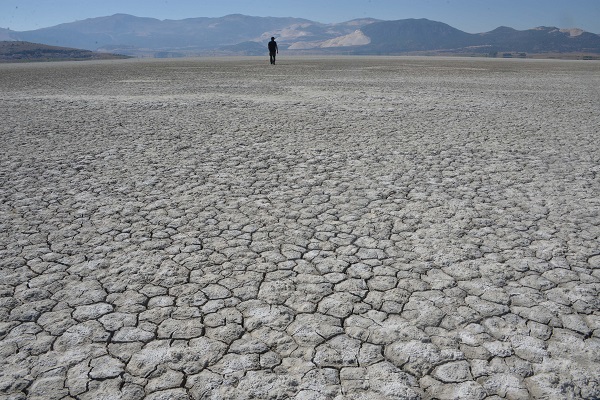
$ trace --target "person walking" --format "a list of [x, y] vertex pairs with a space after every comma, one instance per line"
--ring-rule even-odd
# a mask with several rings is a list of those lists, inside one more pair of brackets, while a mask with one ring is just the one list
[[274, 37], [271, 37], [271, 41], [268, 44], [269, 53], [270, 57], [270, 62], [273, 66], [275, 64], [276, 56], [277, 53], [278, 55], [278, 47]]

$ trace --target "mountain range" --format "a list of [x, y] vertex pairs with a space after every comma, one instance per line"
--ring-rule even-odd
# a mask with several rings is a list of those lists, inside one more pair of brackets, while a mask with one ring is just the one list
[[164, 20], [145, 18], [124, 14], [117, 14], [110, 16], [93, 18], [30, 31], [18, 32], [0, 28], [0, 40], [36, 42], [48, 45], [77, 48], [135, 56], [158, 57], [175, 57], [205, 55], [264, 55], [267, 43], [271, 36], [276, 36], [280, 50], [295, 54], [416, 54], [469, 54], [478, 55], [514, 54], [573, 53], [600, 54], [600, 35], [577, 29], [561, 29], [554, 27], [540, 27], [521, 31], [506, 27], [501, 27], [489, 32], [474, 34], [463, 32], [444, 23], [423, 19], [408, 19], [392, 21], [384, 21], [367, 18], [332, 24], [326, 24], [298, 18], [255, 17], [237, 14], [216, 18], [192, 18], [180, 20]]

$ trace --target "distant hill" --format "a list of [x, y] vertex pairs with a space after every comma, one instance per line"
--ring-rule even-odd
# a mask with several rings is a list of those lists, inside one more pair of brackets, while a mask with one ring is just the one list
[[45, 61], [87, 60], [120, 59], [129, 57], [105, 53], [100, 53], [84, 50], [62, 47], [52, 46], [41, 44], [19, 41], [0, 41], [0, 62], [22, 62]]
[[552, 52], [559, 53], [577, 52], [600, 53], [600, 35], [595, 34], [576, 29], [561, 29], [554, 27], [540, 27], [523, 31], [519, 31], [508, 27], [500, 27], [490, 32], [476, 35], [478, 38], [476, 41], [479, 46], [488, 46], [491, 51], [516, 51], [532, 53], [548, 53]]
[[131, 52], [133, 48], [141, 50], [169, 51], [178, 50], [200, 52], [217, 48], [221, 46], [232, 45], [248, 41], [264, 40], [270, 32], [277, 33], [290, 27], [313, 25], [311, 21], [293, 18], [250, 17], [236, 14], [218, 18], [192, 18], [180, 20], [163, 20], [137, 17], [125, 14], [117, 14], [112, 16], [89, 19], [26, 32], [12, 32], [12, 38], [54, 45], [88, 49], [92, 50], [117, 49], [122, 47]]
[[377, 22], [364, 27], [361, 31], [372, 40], [370, 44], [366, 50], [381, 53], [392, 53], [431, 50], [444, 49], [454, 49], [469, 46], [474, 36], [454, 28], [446, 24], [425, 19], [405, 19], [407, 20]]
[[456, 54], [467, 53], [485, 53], [514, 52], [539, 54], [548, 53], [591, 53], [600, 54], [600, 36], [577, 29], [563, 30], [553, 27], [542, 27], [521, 31], [506, 27], [500, 27], [490, 32], [478, 34], [469, 34], [454, 28], [446, 24], [425, 19], [407, 19], [407, 20], [375, 22], [361, 29], [371, 39], [371, 43], [357, 51], [367, 54], [375, 53], [381, 54], [435, 51], [442, 53], [452, 52]]
[[553, 27], [541, 27], [520, 31], [503, 26], [489, 32], [474, 34], [467, 33], [443, 23], [424, 19], [409, 19], [393, 21], [384, 21], [367, 18], [332, 24], [324, 24], [304, 19], [292, 18], [256, 17], [236, 14], [218, 18], [192, 18], [180, 20], [160, 20], [152, 18], [143, 18], [125, 14], [117, 14], [112, 16], [93, 18], [26, 32], [18, 32], [0, 29], [0, 39], [27, 41], [56, 46], [79, 48], [96, 51], [148, 57], [179, 57], [201, 55], [265, 55], [268, 39], [275, 35], [281, 49], [288, 54], [432, 54], [499, 55], [516, 53], [521, 54], [591, 54], [600, 57], [600, 35], [576, 29], [560, 29]]

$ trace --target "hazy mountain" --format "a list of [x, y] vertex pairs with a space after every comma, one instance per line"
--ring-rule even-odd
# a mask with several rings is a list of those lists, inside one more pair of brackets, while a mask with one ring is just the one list
[[99, 53], [86, 50], [52, 46], [34, 43], [18, 41], [0, 41], [0, 62], [20, 62], [43, 61], [85, 60], [123, 59], [128, 57], [104, 53]]
[[335, 24], [325, 24], [298, 18], [253, 17], [238, 14], [217, 18], [192, 18], [180, 20], [160, 20], [152, 18], [142, 18], [124, 14], [117, 14], [112, 16], [88, 19], [27, 32], [17, 32], [0, 29], [0, 38], [103, 51], [123, 54], [162, 57], [174, 57], [213, 54], [264, 54], [270, 36], [276, 36], [281, 49], [290, 53], [357, 54], [400, 54], [422, 52], [430, 54], [491, 53], [505, 52], [546, 53], [577, 52], [600, 53], [600, 36], [576, 29], [566, 30], [550, 27], [543, 27], [520, 31], [505, 27], [501, 27], [486, 33], [472, 34], [464, 32], [443, 23], [424, 19], [410, 19], [394, 21], [381, 21], [373, 19], [361, 19]]
[[469, 46], [474, 36], [454, 28], [446, 24], [425, 19], [407, 19], [396, 21], [384, 21], [371, 24], [361, 29], [365, 35], [372, 39], [368, 50], [379, 52], [386, 53], [429, 50], [438, 49], [450, 49]]
[[501, 52], [544, 53], [564, 53], [575, 52], [600, 53], [600, 36], [577, 29], [562, 30], [554, 27], [542, 27], [521, 31], [506, 27], [500, 27], [487, 33], [471, 34], [461, 31], [443, 23], [422, 19], [407, 19], [407, 20], [375, 22], [362, 28], [362, 32], [371, 39], [370, 44], [357, 49], [356, 53], [371, 54], [386, 54], [435, 51], [459, 53], [494, 53]]
[[89, 19], [26, 32], [11, 32], [11, 38], [54, 45], [68, 46], [96, 50], [103, 48], [125, 47], [142, 49], [173, 50], [189, 48], [199, 49], [213, 49], [226, 45], [232, 45], [247, 41], [267, 40], [272, 35], [287, 37], [319, 37], [327, 27], [304, 19], [290, 18], [251, 17], [237, 14], [218, 18], [193, 18], [181, 20], [161, 20], [150, 18], [144, 18], [123, 14], [116, 15]]
[[577, 29], [559, 29], [555, 27], [540, 27], [523, 31], [519, 31], [508, 27], [500, 27], [490, 32], [479, 34], [479, 45], [487, 45], [491, 51], [513, 51], [537, 53], [552, 52], [579, 52], [600, 53], [600, 35], [590, 33]]

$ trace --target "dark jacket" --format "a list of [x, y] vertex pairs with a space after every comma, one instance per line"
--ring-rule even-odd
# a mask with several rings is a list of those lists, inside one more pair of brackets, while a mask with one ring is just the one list
[[270, 53], [276, 53], [278, 51], [278, 47], [276, 41], [272, 40], [268, 43], [268, 48]]

